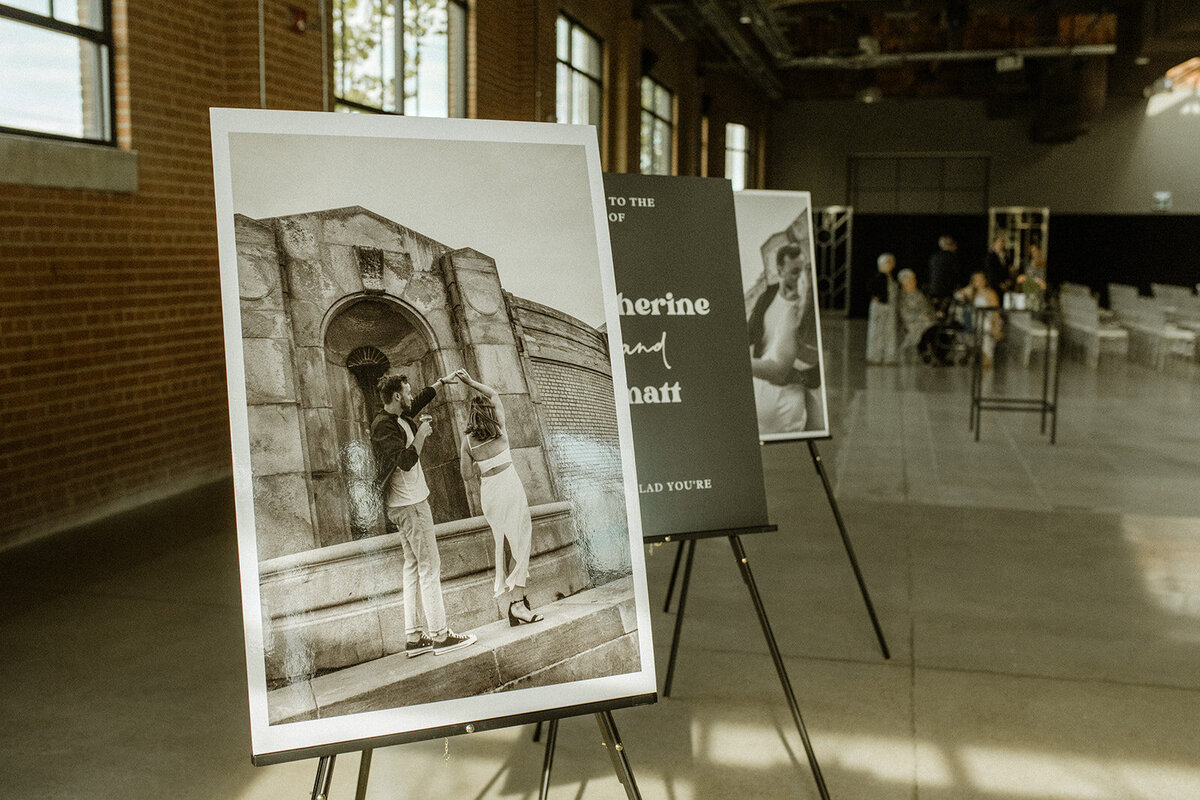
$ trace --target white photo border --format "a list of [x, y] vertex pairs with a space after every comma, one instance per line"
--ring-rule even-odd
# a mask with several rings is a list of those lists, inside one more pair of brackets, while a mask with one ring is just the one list
[[[360, 749], [377, 744], [434, 738], [477, 730], [655, 701], [656, 681], [632, 433], [617, 300], [596, 131], [594, 127], [559, 124], [213, 108], [210, 112], [236, 515], [251, 729], [252, 760], [259, 765]], [[348, 137], [362, 137], [582, 146], [585, 155], [598, 254], [621, 456], [641, 668], [638, 672], [389, 709], [276, 725], [268, 723], [267, 686], [252, 481], [246, 387], [240, 308], [229, 136], [237, 133], [292, 134]]]

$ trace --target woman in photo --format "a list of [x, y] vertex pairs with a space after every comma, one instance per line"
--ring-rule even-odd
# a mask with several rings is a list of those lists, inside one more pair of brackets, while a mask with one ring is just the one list
[[526, 492], [513, 464], [505, 424], [505, 413], [498, 393], [492, 388], [475, 380], [463, 369], [454, 374], [477, 394], [471, 398], [466, 433], [460, 449], [460, 468], [465, 482], [469, 478], [472, 463], [479, 470], [482, 511], [492, 530], [495, 546], [496, 577], [494, 583], [494, 597], [508, 599], [507, 621], [513, 626], [541, 621], [544, 617], [533, 612], [525, 595], [532, 542], [532, 522]]

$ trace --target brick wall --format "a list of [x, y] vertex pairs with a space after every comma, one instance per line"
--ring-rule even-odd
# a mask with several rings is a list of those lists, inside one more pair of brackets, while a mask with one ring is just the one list
[[543, 435], [563, 494], [570, 495], [572, 484], [610, 483], [619, 486], [622, 481], [619, 436], [613, 397], [613, 384], [605, 336], [570, 316], [536, 302], [509, 296], [522, 332], [536, 392], [534, 398], [545, 430]]
[[[114, 2], [120, 146], [138, 151], [138, 191], [134, 194], [0, 185], [0, 398], [0, 546], [219, 477], [230, 469], [208, 115], [210, 105], [258, 106], [257, 3], [195, 4], [140, 0]], [[320, 108], [320, 31], [298, 36], [286, 28], [288, 2], [267, 2], [269, 102], [280, 107]], [[315, 16], [317, 2], [290, 2]]]
[[[680, 42], [651, 16], [643, 26], [642, 47], [639, 51], [636, 78], [640, 81], [641, 51], [646, 51], [652, 63], [648, 75], [674, 93], [676, 104], [676, 173], [683, 175], [700, 175], [700, 154], [701, 144], [700, 129], [701, 107], [705, 83], [699, 72], [698, 56], [695, 45]], [[635, 119], [640, 119], [640, 82], [634, 97], [639, 99], [634, 105]], [[636, 171], [638, 150], [635, 146], [630, 171]]]
[[558, 491], [572, 506], [572, 523], [586, 568], [597, 585], [628, 573], [630, 553], [625, 547], [615, 546], [611, 531], [624, 528], [626, 520], [622, 465], [607, 339], [602, 333], [553, 308], [509, 295], [509, 302], [523, 336], [527, 366], [547, 454], [551, 462]]
[[[163, 0], [113, 0], [119, 146], [138, 153], [138, 189], [134, 194], [0, 184], [0, 492], [0, 548], [220, 477], [230, 468], [208, 114], [209, 106], [259, 107], [258, 3], [250, 0], [182, 4]], [[639, 84], [643, 46], [659, 56], [652, 74], [679, 95], [679, 173], [698, 174], [700, 94], [710, 91], [715, 132], [722, 102], [755, 105], [755, 94], [737, 86], [724, 93], [709, 79], [697, 78], [693, 49], [658, 30], [654, 20], [635, 20], [630, 0], [474, 0], [470, 29], [468, 110], [475, 117], [505, 119], [552, 120], [555, 108], [555, 20], [561, 8], [604, 38], [606, 57], [606, 117], [601, 144], [607, 170], [637, 170]], [[323, 77], [318, 0], [264, 0], [267, 107], [318, 110], [330, 106]], [[724, 157], [714, 136], [708, 175], [720, 175]], [[307, 13], [308, 31], [293, 31], [293, 8]]]

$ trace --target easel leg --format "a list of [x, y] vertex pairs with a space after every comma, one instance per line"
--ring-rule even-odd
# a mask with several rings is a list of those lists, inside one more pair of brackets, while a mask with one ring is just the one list
[[[551, 773], [555, 751], [559, 719], [550, 720], [547, 731], [539, 800], [547, 800], [550, 786]], [[538, 725], [540, 730], [541, 723], [539, 721]]]
[[971, 385], [971, 405], [969, 419], [969, 431], [975, 431], [979, 414], [979, 398], [981, 385], [980, 380], [981, 367], [979, 363], [978, 356], [972, 360]]
[[372, 760], [373, 753], [373, 749], [362, 750], [359, 768], [355, 800], [365, 800]]
[[694, 539], [681, 544], [681, 553], [683, 547], [687, 547], [687, 555], [680, 590], [672, 643], [663, 690], [664, 699], [670, 697], [673, 675], [678, 651], [685, 611], [688, 591], [696, 543]]
[[671, 575], [668, 586], [663, 609], [664, 613], [669, 613], [671, 600], [673, 596], [675, 586], [682, 557], [684, 543], [679, 541], [674, 559]]
[[543, 725], [542, 721], [538, 721], [535, 726], [532, 737], [532, 741], [535, 743], [540, 741], [541, 734]]
[[809, 762], [812, 773], [822, 800], [829, 800], [829, 795], [814, 751], [801, 716], [784, 664], [748, 563], [748, 558], [738, 535], [731, 535], [729, 539], [736, 559], [753, 602], [779, 678]]
[[604, 711], [595, 715], [619, 781], [625, 789], [629, 800], [642, 800], [633, 775], [614, 721], [610, 712]]
[[327, 800], [329, 793], [332, 778], [334, 763], [336, 756], [322, 756], [319, 760], [311, 800]]
[[884, 659], [890, 659], [890, 652], [873, 606], [843, 519], [820, 455], [814, 442], [809, 440], [808, 445], [814, 466], [823, 484], [828, 501], [836, 521], [843, 544], [849, 559]]
[[1050, 350], [1048, 341], [1043, 360], [1043, 375], [1041, 399], [1040, 420], [1040, 432], [1043, 436], [1046, 432], [1046, 428], [1048, 409], [1050, 367]]
[[[1061, 363], [1060, 354], [1056, 338], [1056, 344], [1054, 350], [1054, 367], [1052, 384], [1051, 415], [1051, 423], [1050, 442], [1052, 445], [1056, 443], [1057, 419], [1059, 396], [1059, 384]], [[1049, 357], [1049, 349], [1046, 356]], [[1061, 338], [1061, 331], [1058, 337]]]

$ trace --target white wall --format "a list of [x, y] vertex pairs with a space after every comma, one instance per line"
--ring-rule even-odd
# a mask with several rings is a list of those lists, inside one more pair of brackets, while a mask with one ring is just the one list
[[1028, 139], [1028, 119], [988, 120], [981, 101], [941, 100], [887, 100], [870, 105], [851, 101], [797, 101], [783, 104], [775, 113], [767, 152], [769, 188], [811, 190], [815, 207], [846, 203], [846, 158], [854, 153], [983, 152], [992, 155], [990, 206], [1049, 206], [1053, 213], [1092, 214], [1151, 214], [1154, 191], [1172, 191], [1173, 214], [1200, 214], [1200, 112], [1200, 96], [1172, 97], [1177, 103], [1149, 117], [1147, 100], [1111, 99], [1088, 133], [1069, 144], [1033, 144]]

